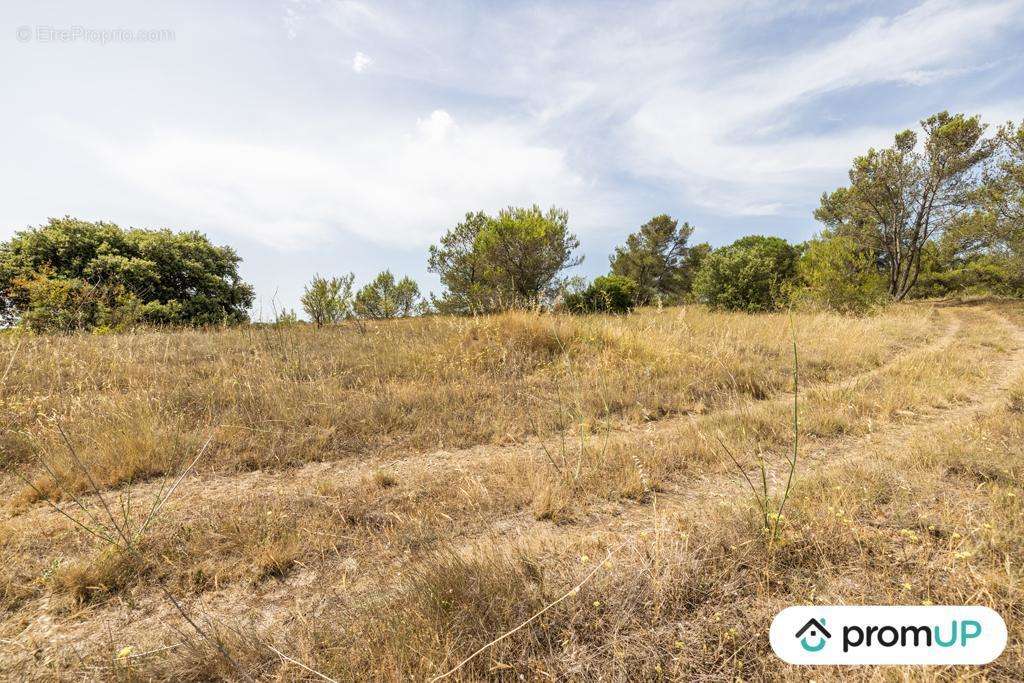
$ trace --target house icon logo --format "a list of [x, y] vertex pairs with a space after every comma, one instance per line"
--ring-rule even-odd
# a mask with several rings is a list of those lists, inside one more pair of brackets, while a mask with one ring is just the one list
[[800, 639], [800, 643], [803, 649], [808, 652], [817, 652], [823, 649], [831, 635], [824, 626], [825, 618], [818, 619], [812, 618], [805, 623], [795, 635], [796, 638]]

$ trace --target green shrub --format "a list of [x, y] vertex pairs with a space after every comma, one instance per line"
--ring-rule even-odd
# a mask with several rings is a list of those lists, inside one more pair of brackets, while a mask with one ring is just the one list
[[565, 300], [564, 306], [569, 312], [580, 313], [601, 312], [624, 313], [628, 312], [636, 306], [639, 293], [639, 288], [636, 282], [630, 278], [622, 276], [610, 275], [597, 277], [592, 284], [582, 291], [568, 295]]
[[979, 254], [964, 258], [944, 258], [935, 247], [929, 246], [923, 251], [921, 273], [912, 293], [915, 298], [936, 298], [957, 295], [984, 295], [1021, 296], [1024, 292], [1024, 278], [1012, 258], [1001, 254]]
[[377, 274], [375, 279], [359, 290], [355, 296], [354, 305], [355, 312], [359, 317], [371, 319], [388, 319], [411, 316], [415, 313], [420, 293], [418, 285], [409, 277], [404, 277], [397, 281], [389, 269]]
[[698, 300], [714, 308], [755, 312], [773, 310], [784, 304], [796, 274], [797, 251], [794, 247], [781, 238], [754, 235], [742, 238], [728, 246], [715, 250], [705, 258], [694, 284], [694, 290]]
[[11, 324], [19, 322], [36, 331], [88, 329], [102, 325], [115, 329], [137, 321], [197, 325], [248, 321], [247, 310], [254, 297], [253, 288], [241, 280], [238, 271], [239, 258], [231, 248], [214, 246], [201, 232], [174, 232], [166, 230], [123, 229], [112, 223], [84, 221], [67, 217], [18, 232], [0, 246], [0, 322]]
[[285, 308], [276, 314], [272, 325], [276, 327], [290, 327], [299, 324], [299, 317], [294, 309]]
[[34, 332], [71, 332], [96, 326], [99, 310], [99, 294], [94, 287], [78, 279], [60, 279], [41, 275], [15, 279], [14, 284], [19, 290], [21, 309], [21, 323]]
[[797, 299], [843, 313], [865, 313], [886, 300], [886, 283], [875, 264], [871, 253], [858, 248], [853, 239], [846, 237], [835, 237], [809, 240], [798, 263], [799, 287]]
[[35, 333], [68, 333], [87, 330], [100, 330], [104, 332], [124, 331], [141, 322], [151, 322], [146, 318], [152, 307], [148, 304], [144, 304], [132, 293], [119, 286], [96, 286], [82, 280], [59, 278], [44, 274], [37, 274], [31, 277], [15, 278], [12, 285], [18, 289], [21, 313], [20, 324]]
[[336, 324], [349, 317], [352, 313], [353, 290], [354, 274], [350, 273], [346, 276], [327, 278], [317, 275], [312, 280], [305, 288], [300, 300], [303, 309], [317, 329], [327, 325]]

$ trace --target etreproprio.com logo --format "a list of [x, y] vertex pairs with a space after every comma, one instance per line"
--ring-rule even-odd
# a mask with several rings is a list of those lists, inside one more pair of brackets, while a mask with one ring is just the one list
[[933, 664], [985, 664], [998, 658], [1007, 643], [1007, 627], [999, 614], [984, 606], [799, 606], [785, 609], [773, 619], [769, 635], [773, 650], [785, 662], [796, 665]]

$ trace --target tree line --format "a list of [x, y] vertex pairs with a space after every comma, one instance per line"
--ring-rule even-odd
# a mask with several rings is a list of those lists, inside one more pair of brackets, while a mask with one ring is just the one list
[[[847, 312], [862, 312], [889, 301], [973, 291], [1018, 296], [1024, 293], [1024, 124], [1008, 123], [991, 131], [978, 117], [940, 112], [920, 122], [920, 131], [901, 130], [887, 147], [872, 149], [852, 161], [847, 184], [822, 195], [814, 216], [823, 226], [818, 236], [796, 245], [777, 237], [750, 235], [720, 248], [690, 243], [694, 228], [667, 215], [656, 215], [626, 237], [610, 256], [608, 272], [590, 282], [564, 273], [581, 262], [579, 238], [570, 231], [568, 213], [560, 208], [508, 207], [493, 215], [472, 211], [428, 249], [428, 271], [439, 276], [444, 292], [423, 297], [415, 281], [384, 271], [357, 290], [354, 275], [313, 277], [300, 301], [307, 318], [318, 327], [352, 319], [387, 319], [427, 314], [474, 315], [519, 308], [556, 309], [572, 313], [625, 312], [640, 306], [699, 302], [718, 308], [756, 312], [792, 305], [814, 305]], [[137, 324], [188, 325], [246, 322], [255, 292], [238, 274], [239, 257], [230, 247], [213, 245], [201, 232], [130, 229], [66, 217], [19, 232], [0, 246], [0, 321], [40, 331], [123, 328]], [[298, 314], [287, 309], [276, 316], [279, 322], [297, 321]]]

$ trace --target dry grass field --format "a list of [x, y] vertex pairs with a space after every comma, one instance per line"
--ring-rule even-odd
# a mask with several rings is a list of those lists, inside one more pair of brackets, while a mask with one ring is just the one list
[[[317, 331], [305, 326], [99, 336], [41, 337], [9, 335], [1, 338], [0, 491], [0, 672], [13, 680], [429, 680], [446, 673], [486, 644], [529, 621], [463, 664], [449, 680], [875, 680], [973, 677], [1024, 681], [1024, 304], [987, 300], [895, 306], [873, 317], [723, 314], [696, 307], [647, 310], [622, 318], [515, 314], [475, 319], [430, 318]], [[795, 669], [771, 653], [766, 628], [785, 605], [810, 604], [984, 604], [1001, 612], [1011, 632], [1008, 648], [995, 663], [979, 668]], [[775, 502], [784, 494], [793, 439], [793, 327], [799, 356], [799, 448], [793, 489], [773, 541], [744, 478], [762, 467]]]

